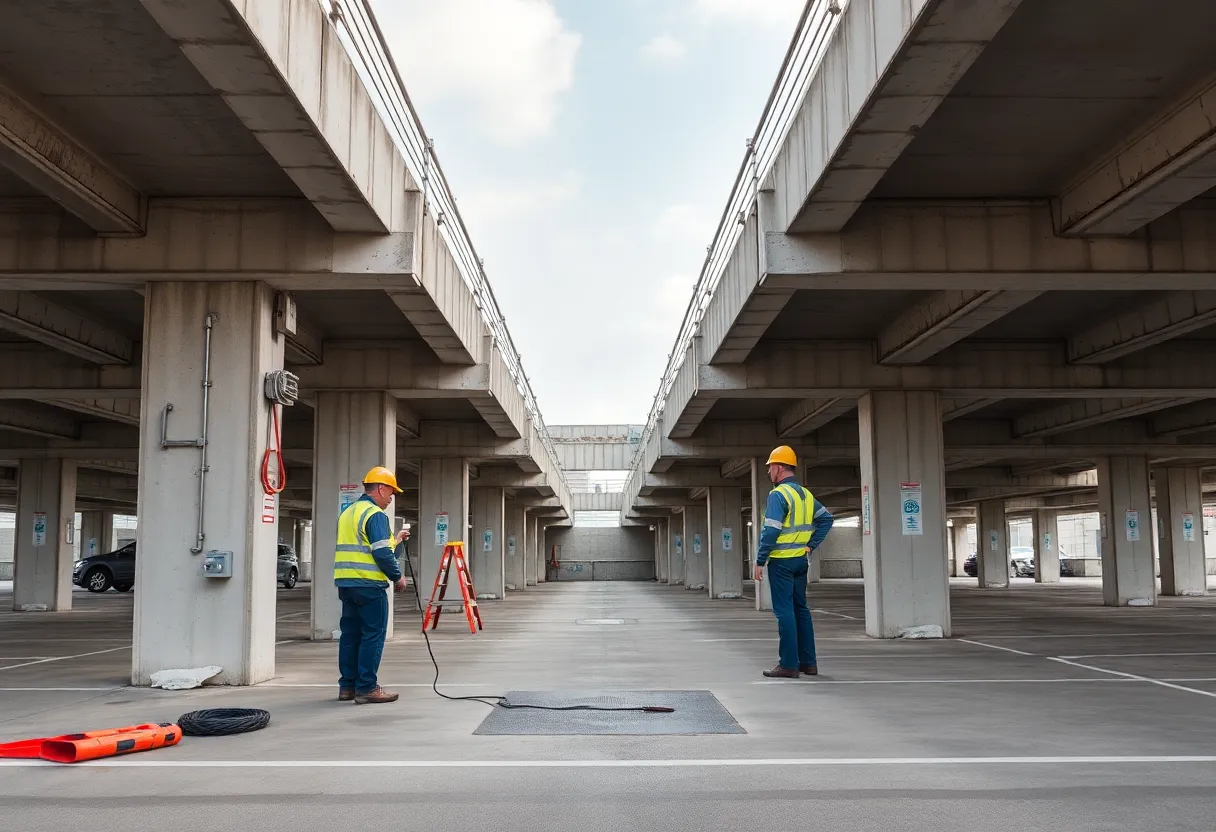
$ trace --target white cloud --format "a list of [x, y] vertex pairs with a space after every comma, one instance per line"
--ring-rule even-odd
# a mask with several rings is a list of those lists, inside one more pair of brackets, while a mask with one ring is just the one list
[[582, 36], [567, 29], [549, 0], [376, 0], [376, 10], [411, 96], [420, 102], [456, 99], [474, 105], [488, 134], [502, 143], [516, 143], [548, 134], [557, 118], [560, 97], [573, 86], [575, 62]]
[[652, 226], [652, 235], [658, 239], [686, 243], [691, 242], [705, 246], [710, 245], [718, 216], [712, 216], [703, 210], [689, 204], [677, 204], [669, 206], [663, 210]]
[[704, 19], [752, 23], [767, 26], [780, 26], [793, 27], [805, 7], [805, 0], [693, 0], [693, 8], [695, 13]]
[[467, 220], [476, 227], [483, 227], [490, 222], [506, 219], [522, 219], [525, 214], [552, 207], [557, 203], [569, 201], [579, 194], [582, 186], [582, 177], [576, 171], [568, 171], [562, 176], [545, 181], [518, 182], [487, 184], [469, 189], [458, 201], [458, 207]]
[[680, 60], [686, 53], [686, 46], [680, 41], [668, 35], [664, 34], [655, 37], [643, 47], [643, 55], [651, 60], [670, 62]]

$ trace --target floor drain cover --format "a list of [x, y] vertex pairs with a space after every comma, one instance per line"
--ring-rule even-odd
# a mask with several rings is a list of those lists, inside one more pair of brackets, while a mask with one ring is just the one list
[[649, 713], [633, 711], [557, 711], [495, 708], [474, 731], [474, 735], [669, 735], [742, 734], [746, 732], [710, 691], [619, 691], [615, 692], [575, 691], [513, 691], [506, 694], [508, 703], [553, 706], [594, 705], [609, 707], [637, 707], [653, 705], [675, 708], [673, 713]]
[[637, 623], [636, 619], [610, 618], [591, 618], [576, 620], [575, 624], [584, 625], [621, 625]]

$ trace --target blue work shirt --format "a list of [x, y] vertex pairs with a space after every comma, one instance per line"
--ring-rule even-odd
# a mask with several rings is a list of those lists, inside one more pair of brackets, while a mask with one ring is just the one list
[[[790, 507], [785, 497], [775, 489], [768, 496], [759, 540], [756, 564], [761, 567], [766, 564], [779, 536]], [[833, 525], [833, 516], [819, 500], [815, 498], [812, 524], [814, 529], [808, 547], [812, 552], [822, 543]], [[777, 484], [787, 484], [798, 485], [795, 477], [791, 475]]]

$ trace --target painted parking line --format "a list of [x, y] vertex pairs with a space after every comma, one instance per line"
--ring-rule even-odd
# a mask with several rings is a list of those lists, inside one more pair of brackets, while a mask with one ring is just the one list
[[1167, 652], [1163, 653], [1116, 653], [1072, 655], [1059, 657], [1066, 659], [1107, 658], [1171, 657], [1176, 656], [1216, 656], [1216, 652]]
[[11, 665], [4, 666], [0, 666], [0, 671], [3, 671], [42, 664], [81, 658], [104, 654], [131, 649], [131, 645], [66, 656], [48, 658]]
[[994, 645], [979, 641], [960, 638], [957, 641], [964, 643], [1019, 655], [1024, 656], [1033, 656], [1034, 654], [1011, 648]]
[[1072, 666], [1128, 679], [1152, 684], [1172, 689], [1200, 695], [1216, 699], [1216, 692], [1206, 691], [1140, 675], [1111, 670], [1068, 660], [1061, 657], [1048, 657], [1050, 661], [1058, 662]]
[[56, 767], [67, 770], [90, 768], [285, 768], [514, 768], [527, 769], [622, 768], [683, 768], [796, 767], [819, 768], [844, 767], [1015, 766], [1208, 765], [1216, 764], [1216, 756], [1063, 756], [840, 758], [640, 759], [524, 760], [175, 760], [127, 758], [106, 758], [64, 766], [39, 760], [0, 760], [0, 767]]

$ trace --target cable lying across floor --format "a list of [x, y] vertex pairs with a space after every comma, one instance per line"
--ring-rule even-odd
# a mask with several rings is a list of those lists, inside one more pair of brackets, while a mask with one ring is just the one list
[[[432, 689], [437, 696], [450, 701], [474, 701], [494, 707], [506, 709], [530, 709], [552, 711], [640, 712], [651, 713], [673, 713], [676, 709], [666, 706], [622, 706], [618, 707], [586, 705], [548, 706], [524, 703], [509, 703], [506, 696], [498, 695], [480, 695], [454, 696], [443, 693], [438, 689], [440, 667], [434, 654], [427, 630], [422, 631], [427, 649], [435, 671]], [[404, 544], [399, 544], [398, 549], [405, 554], [398, 559], [409, 569], [414, 593], [419, 610], [425, 609], [421, 601], [417, 580], [409, 560], [408, 551], [404, 549]]]

